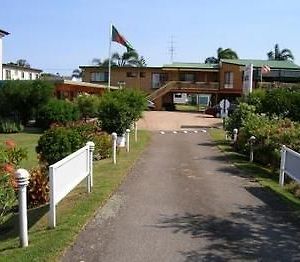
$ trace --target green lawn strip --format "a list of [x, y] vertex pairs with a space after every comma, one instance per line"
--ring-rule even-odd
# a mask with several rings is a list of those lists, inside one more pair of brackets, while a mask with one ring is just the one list
[[19, 165], [23, 168], [30, 169], [35, 166], [38, 165], [38, 161], [37, 156], [35, 149], [38, 140], [41, 134], [37, 133], [31, 133], [21, 132], [23, 133], [9, 134], [0, 134], [0, 143], [2, 143], [6, 141], [7, 140], [11, 139], [15, 141], [17, 145], [26, 149], [28, 153], [28, 158], [23, 160]]
[[69, 246], [73, 243], [77, 235], [99, 207], [103, 205], [110, 196], [115, 192], [134, 164], [150, 140], [150, 136], [149, 132], [143, 131], [139, 131], [139, 140], [137, 144], [132, 140], [130, 153], [127, 153], [122, 149], [117, 158], [117, 165], [113, 165], [111, 159], [108, 159], [95, 162], [94, 167], [94, 186], [91, 194], [87, 194], [84, 182], [71, 192], [63, 201], [58, 204], [57, 213], [57, 227], [54, 229], [47, 229], [47, 215], [48, 207], [39, 208], [34, 214], [29, 213], [29, 224], [32, 217], [37, 216], [40, 211], [40, 219], [29, 229], [29, 245], [26, 249], [19, 248], [19, 240], [16, 232], [16, 228], [11, 232], [0, 236], [0, 261], [43, 261], [56, 260], [61, 253]]
[[190, 105], [180, 104], [176, 104], [175, 107], [177, 111], [190, 112], [199, 112], [197, 111], [202, 110], [206, 109], [204, 107], [200, 107], [200, 109], [198, 105]]
[[224, 130], [220, 129], [210, 129], [209, 132], [212, 138], [216, 143], [220, 150], [224, 152], [228, 158], [230, 162], [232, 162], [235, 166], [241, 170], [246, 174], [254, 178], [263, 186], [278, 194], [282, 200], [286, 202], [290, 207], [298, 211], [300, 210], [300, 199], [296, 197], [291, 193], [286, 190], [286, 189], [281, 187], [278, 182], [279, 178], [278, 172], [271, 171], [271, 170], [256, 163], [252, 163], [248, 161], [249, 158], [233, 151], [233, 149], [229, 144], [230, 142], [225, 140], [225, 134]]

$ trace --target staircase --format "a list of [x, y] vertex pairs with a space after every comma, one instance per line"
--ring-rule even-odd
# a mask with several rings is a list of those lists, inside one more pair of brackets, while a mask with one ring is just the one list
[[156, 90], [147, 97], [150, 101], [153, 101], [158, 98], [162, 96], [171, 90], [176, 86], [177, 81], [171, 81], [169, 82], [163, 86]]

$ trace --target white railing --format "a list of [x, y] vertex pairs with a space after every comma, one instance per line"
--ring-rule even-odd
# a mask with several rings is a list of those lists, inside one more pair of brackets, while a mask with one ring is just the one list
[[88, 142], [85, 147], [80, 149], [54, 164], [49, 167], [50, 200], [49, 223], [49, 227], [54, 228], [56, 225], [56, 205], [73, 189], [84, 179], [86, 178], [87, 184], [87, 190], [89, 194], [93, 185], [93, 167], [92, 169], [93, 162], [93, 158], [94, 142]]
[[283, 145], [281, 151], [281, 159], [280, 170], [279, 183], [282, 187], [284, 185], [284, 181], [285, 175], [286, 174], [298, 182], [300, 182], [300, 154], [290, 149]]

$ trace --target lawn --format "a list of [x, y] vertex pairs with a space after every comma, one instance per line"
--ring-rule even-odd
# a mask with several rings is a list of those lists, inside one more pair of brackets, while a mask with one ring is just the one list
[[0, 143], [2, 143], [6, 141], [7, 140], [11, 139], [15, 141], [17, 145], [26, 149], [28, 153], [28, 158], [23, 160], [19, 165], [23, 168], [30, 169], [38, 164], [37, 154], [36, 153], [35, 149], [38, 140], [41, 135], [40, 133], [30, 132], [21, 132], [23, 133], [11, 134], [1, 134], [0, 137]]
[[249, 162], [249, 158], [233, 151], [233, 149], [229, 144], [230, 142], [225, 140], [225, 134], [224, 130], [220, 129], [211, 129], [210, 134], [212, 138], [216, 143], [220, 149], [224, 152], [230, 161], [238, 168], [243, 171], [251, 177], [253, 177], [263, 186], [271, 190], [280, 196], [282, 200], [286, 202], [290, 206], [294, 209], [300, 211], [300, 199], [296, 197], [291, 193], [286, 190], [286, 189], [281, 187], [278, 182], [279, 178], [279, 175], [277, 171], [273, 171], [269, 169], [258, 164]]
[[[77, 235], [99, 207], [105, 204], [106, 200], [112, 195], [126, 176], [150, 140], [150, 134], [145, 131], [140, 131], [138, 144], [133, 142], [130, 153], [127, 153], [123, 150], [119, 153], [117, 165], [113, 165], [111, 159], [102, 160], [94, 163], [94, 186], [91, 194], [86, 193], [85, 183], [81, 184], [68, 195], [63, 201], [58, 204], [57, 213], [57, 228], [48, 230], [46, 213], [48, 210], [48, 206], [42, 207], [29, 211], [29, 245], [26, 249], [19, 248], [19, 241], [17, 231], [17, 218], [15, 217], [9, 221], [8, 226], [12, 226], [10, 232], [1, 232], [0, 237], [0, 261], [48, 261], [57, 260], [59, 256], [67, 247], [73, 243]], [[39, 137], [33, 135], [31, 142], [33, 147], [35, 146], [33, 140]]]
[[176, 104], [175, 107], [176, 111], [191, 112], [195, 112], [204, 111], [205, 109], [205, 107], [196, 105], [180, 104]]

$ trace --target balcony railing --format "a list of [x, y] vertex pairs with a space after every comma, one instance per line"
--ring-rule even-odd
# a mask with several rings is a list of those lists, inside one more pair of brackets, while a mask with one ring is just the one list
[[176, 84], [176, 88], [181, 89], [200, 89], [198, 90], [205, 89], [219, 89], [219, 82], [197, 82], [181, 81], [177, 81]]

